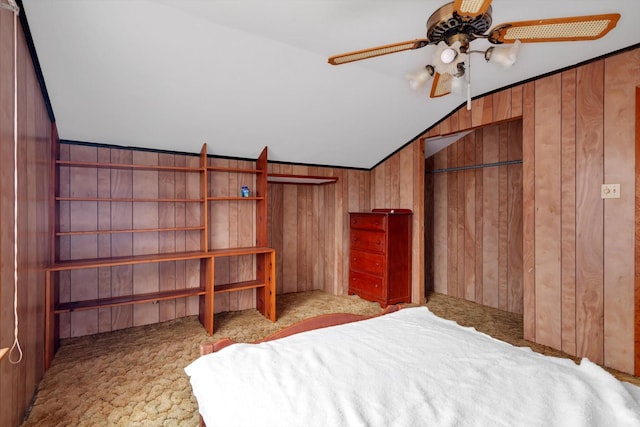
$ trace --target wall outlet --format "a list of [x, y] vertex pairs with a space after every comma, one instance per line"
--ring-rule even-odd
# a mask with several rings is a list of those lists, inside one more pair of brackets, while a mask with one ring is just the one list
[[620, 198], [620, 184], [602, 184], [601, 189], [601, 198], [605, 199], [610, 198]]

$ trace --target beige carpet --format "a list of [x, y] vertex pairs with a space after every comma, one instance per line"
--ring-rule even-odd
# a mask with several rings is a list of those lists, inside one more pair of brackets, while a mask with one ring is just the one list
[[[332, 296], [320, 291], [278, 295], [277, 312], [279, 321], [272, 323], [253, 310], [217, 314], [215, 320], [216, 332], [212, 338], [208, 336], [194, 316], [163, 323], [85, 337], [65, 340], [40, 385], [33, 405], [24, 426], [198, 426], [197, 404], [192, 396], [188, 378], [182, 369], [199, 356], [199, 344], [224, 337], [243, 342], [254, 341], [307, 317], [334, 312], [344, 312], [372, 315], [382, 312], [378, 304], [365, 301], [355, 296]], [[537, 351], [556, 356], [567, 356], [557, 351], [533, 344], [522, 339], [522, 320], [519, 316], [442, 295], [433, 294], [427, 304], [434, 313], [487, 333], [516, 345], [530, 346]], [[618, 378], [640, 384], [640, 379], [612, 371]]]

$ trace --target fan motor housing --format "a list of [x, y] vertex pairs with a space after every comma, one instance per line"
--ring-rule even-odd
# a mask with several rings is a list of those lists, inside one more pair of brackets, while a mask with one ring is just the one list
[[460, 41], [463, 46], [487, 32], [491, 26], [492, 20], [492, 7], [490, 6], [485, 13], [474, 17], [460, 15], [455, 11], [453, 1], [437, 9], [429, 18], [427, 22], [427, 37], [430, 44], [436, 44], [444, 40], [449, 46], [456, 41]]

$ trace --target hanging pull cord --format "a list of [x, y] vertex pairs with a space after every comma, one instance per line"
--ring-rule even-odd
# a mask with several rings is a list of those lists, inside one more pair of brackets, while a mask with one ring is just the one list
[[[9, 4], [0, 3], [1, 8], [11, 10], [14, 15], [13, 50], [14, 86], [14, 103], [13, 107], [14, 111], [14, 127], [13, 131], [14, 135], [14, 229], [14, 299], [13, 303], [14, 313], [14, 341], [9, 353], [9, 361], [13, 364], [17, 364], [21, 362], [23, 357], [23, 353], [19, 343], [18, 300], [18, 121], [17, 102], [18, 92], [17, 85], [18, 81], [17, 72], [17, 19], [19, 12], [19, 8], [14, 0], [8, 0]], [[17, 360], [14, 356], [17, 351]]]

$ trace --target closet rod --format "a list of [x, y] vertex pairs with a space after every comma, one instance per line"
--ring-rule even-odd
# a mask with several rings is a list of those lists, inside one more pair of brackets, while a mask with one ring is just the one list
[[520, 159], [521, 160], [514, 160], [483, 164], [479, 165], [473, 165], [457, 167], [439, 169], [435, 169], [427, 172], [432, 174], [449, 172], [466, 170], [473, 169], [478, 169], [490, 167], [494, 167], [508, 165], [522, 164], [524, 162]]

